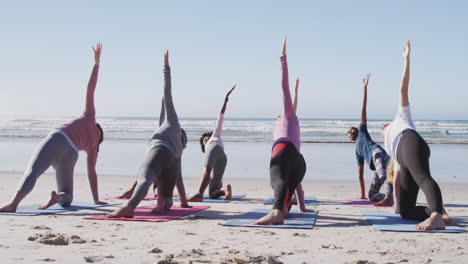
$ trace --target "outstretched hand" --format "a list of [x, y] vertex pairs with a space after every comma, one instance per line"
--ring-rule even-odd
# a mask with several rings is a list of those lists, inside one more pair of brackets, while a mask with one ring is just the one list
[[296, 93], [297, 95], [299, 84], [299, 78], [297, 78], [295, 82], [295, 90], [294, 90]]
[[225, 97], [225, 101], [228, 101], [228, 98], [235, 88], [236, 88], [237, 84], [233, 86], [228, 92]]
[[286, 56], [286, 37], [285, 35], [283, 42], [282, 51], [281, 52], [282, 56]]
[[100, 62], [100, 57], [102, 50], [102, 45], [101, 43], [97, 43], [96, 47], [93, 46], [92, 48], [94, 52], [94, 56], [95, 64], [99, 64]]
[[403, 56], [405, 59], [409, 58], [410, 52], [410, 40], [406, 40], [406, 45], [403, 51]]
[[371, 75], [369, 72], [363, 79], [363, 87], [366, 88], [367, 88], [368, 82]]
[[166, 52], [164, 54], [164, 65], [169, 65], [169, 52], [167, 49]]

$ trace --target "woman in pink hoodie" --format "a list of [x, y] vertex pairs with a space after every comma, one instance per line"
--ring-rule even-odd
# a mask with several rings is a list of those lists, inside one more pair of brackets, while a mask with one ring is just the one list
[[291, 198], [296, 191], [297, 201], [301, 211], [311, 211], [310, 209], [306, 209], [304, 205], [304, 193], [301, 185], [306, 169], [306, 163], [300, 151], [300, 134], [299, 123], [289, 89], [288, 70], [286, 54], [286, 37], [283, 44], [281, 60], [282, 78], [283, 106], [283, 114], [279, 116], [273, 131], [273, 138], [274, 140], [270, 165], [270, 181], [271, 185], [274, 190], [274, 203], [272, 211], [267, 215], [259, 219], [253, 223], [258, 225], [275, 224], [283, 224], [284, 220], [292, 206]]
[[87, 164], [88, 176], [93, 199], [95, 204], [106, 204], [99, 200], [98, 189], [98, 181], [95, 167], [99, 149], [99, 145], [103, 142], [103, 130], [96, 121], [95, 117], [94, 94], [98, 76], [102, 44], [98, 43], [95, 49], [93, 46], [95, 64], [87, 88], [86, 101], [84, 113], [80, 117], [69, 122], [51, 131], [41, 142], [33, 156], [18, 187], [17, 191], [10, 201], [6, 204], [0, 207], [0, 212], [15, 212], [19, 203], [23, 200], [25, 196], [31, 192], [37, 180], [50, 166], [54, 167], [56, 173], [57, 191], [52, 191], [49, 201], [38, 209], [45, 209], [57, 203], [64, 207], [71, 205], [73, 198], [73, 181], [74, 167], [78, 158], [78, 151], [85, 151], [87, 154]]

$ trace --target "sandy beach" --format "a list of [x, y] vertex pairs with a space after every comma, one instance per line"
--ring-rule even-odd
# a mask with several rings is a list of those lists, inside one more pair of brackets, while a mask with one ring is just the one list
[[[271, 208], [262, 202], [272, 194], [268, 179], [261, 180], [227, 179], [233, 186], [235, 192], [248, 194], [244, 199], [224, 204], [200, 204], [211, 205], [210, 209], [173, 221], [161, 223], [83, 220], [87, 216], [105, 213], [117, 207], [107, 207], [95, 210], [85, 210], [53, 215], [33, 216], [0, 216], [0, 251], [3, 263], [39, 263], [44, 262], [67, 263], [280, 263], [465, 263], [467, 258], [468, 233], [456, 234], [404, 233], [376, 231], [360, 214], [365, 209], [343, 204], [346, 199], [356, 197], [357, 183], [350, 181], [304, 181], [306, 195], [315, 195], [321, 204], [313, 208], [319, 212], [315, 228], [311, 230], [300, 230], [226, 227], [221, 225], [235, 216], [256, 208]], [[448, 212], [458, 226], [468, 229], [467, 184], [440, 184]], [[115, 195], [131, 184], [134, 178], [126, 176], [106, 175], [101, 177], [100, 190], [101, 196]], [[55, 188], [54, 175], [47, 173], [41, 177], [33, 192], [23, 201], [24, 205], [44, 201], [50, 189]], [[0, 200], [6, 201], [18, 183], [21, 174], [1, 173]], [[74, 201], [90, 201], [91, 197], [86, 175], [76, 175]], [[188, 178], [185, 183], [189, 193], [193, 193], [198, 183], [198, 178]], [[62, 243], [67, 245], [42, 244], [43, 236], [49, 236], [53, 243]], [[139, 205], [148, 205], [155, 202], [143, 202]], [[420, 194], [420, 202], [425, 202], [424, 196]]]

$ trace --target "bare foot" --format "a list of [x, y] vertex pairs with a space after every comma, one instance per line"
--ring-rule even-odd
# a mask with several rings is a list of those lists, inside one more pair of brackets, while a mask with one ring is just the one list
[[297, 199], [296, 194], [294, 194], [291, 199], [291, 203], [294, 205], [297, 205]]
[[120, 208], [109, 214], [105, 215], [106, 218], [133, 218], [134, 216], [134, 209], [129, 205], [124, 205], [124, 206]]
[[16, 212], [17, 208], [18, 207], [14, 205], [10, 203], [11, 204], [7, 204], [0, 207], [0, 212]]
[[129, 190], [125, 192], [116, 198], [123, 199], [129, 199], [133, 194], [133, 189], [132, 189], [130, 190]]
[[413, 229], [418, 230], [432, 230], [436, 229], [438, 230], [445, 229], [446, 224], [445, 223], [442, 217], [442, 214], [438, 213], [432, 213], [430, 217], [425, 220], [414, 227]]
[[192, 202], [202, 202], [203, 200], [203, 195], [198, 193], [190, 197], [187, 201]]
[[374, 206], [393, 206], [394, 202], [392, 197], [387, 195], [386, 195], [384, 199], [374, 204]]
[[224, 200], [231, 200], [232, 198], [232, 188], [230, 184], [227, 184], [224, 197]]
[[151, 210], [151, 213], [154, 214], [158, 214], [160, 213], [169, 211], [173, 204], [173, 203], [172, 199], [158, 199], [157, 206]]
[[50, 197], [49, 201], [45, 204], [37, 208], [42, 210], [45, 209], [46, 209], [57, 203], [59, 200], [59, 196], [56, 191], [52, 191], [50, 195]]
[[284, 223], [284, 219], [283, 214], [280, 210], [276, 209], [273, 209], [270, 213], [266, 215], [251, 224], [258, 225], [278, 224], [282, 224]]
[[452, 225], [452, 219], [447, 213], [445, 209], [444, 208], [442, 217], [444, 221], [447, 226]]

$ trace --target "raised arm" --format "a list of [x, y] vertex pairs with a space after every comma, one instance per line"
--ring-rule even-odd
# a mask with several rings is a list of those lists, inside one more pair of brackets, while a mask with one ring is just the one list
[[281, 73], [283, 97], [284, 116], [291, 116], [295, 114], [295, 112], [289, 88], [288, 71], [287, 61], [286, 54], [286, 38], [285, 36], [283, 43], [281, 61]]
[[233, 91], [236, 87], [236, 85], [234, 85], [228, 92], [225, 97], [223, 105], [220, 113], [224, 114], [225, 112], [227, 103], [229, 99], [229, 96]]
[[86, 101], [84, 114], [87, 115], [95, 115], [94, 96], [96, 86], [98, 77], [99, 66], [100, 62], [100, 58], [102, 47], [102, 43], [97, 43], [96, 48], [92, 46], [94, 53], [94, 58], [95, 62], [90, 79], [88, 83], [86, 97]]
[[165, 116], [165, 121], [178, 121], [178, 117], [174, 107], [172, 95], [171, 76], [170, 68], [169, 63], [169, 55], [167, 50], [164, 54], [164, 102], [166, 115]]
[[299, 79], [300, 78], [297, 78], [295, 83], [294, 96], [294, 97], [293, 101], [294, 109], [297, 113], [298, 96]]
[[162, 98], [161, 107], [159, 121], [159, 125], [160, 127], [165, 120], [165, 107], [164, 98]]
[[367, 113], [366, 109], [367, 105], [367, 87], [370, 76], [370, 73], [368, 73], [363, 80], [363, 93], [364, 91], [362, 102], [362, 106], [361, 115], [360, 124], [367, 125]]
[[410, 66], [410, 41], [406, 39], [406, 45], [403, 51], [404, 63], [404, 69], [402, 78], [401, 82], [400, 97], [400, 105], [401, 107], [405, 107], [409, 105], [408, 88], [409, 84]]

